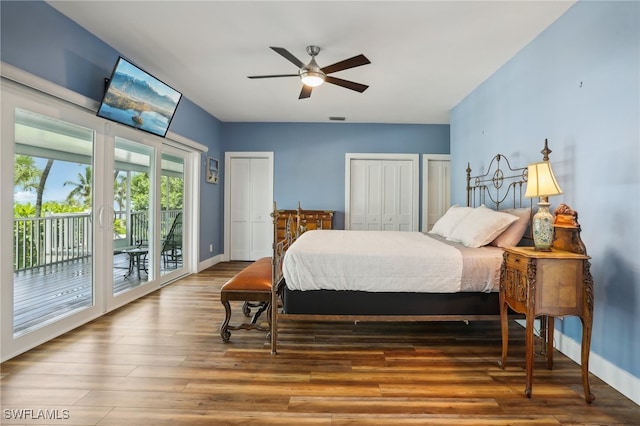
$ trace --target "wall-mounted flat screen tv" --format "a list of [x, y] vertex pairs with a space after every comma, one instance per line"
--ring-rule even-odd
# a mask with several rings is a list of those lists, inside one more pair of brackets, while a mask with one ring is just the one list
[[119, 57], [113, 71], [97, 114], [98, 116], [164, 137], [166, 134], [182, 94], [123, 58]]

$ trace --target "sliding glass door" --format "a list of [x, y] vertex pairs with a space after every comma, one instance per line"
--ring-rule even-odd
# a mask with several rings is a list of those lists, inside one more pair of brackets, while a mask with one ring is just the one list
[[0, 242], [0, 276], [1, 356], [3, 360], [74, 328], [115, 308], [136, 299], [185, 274], [191, 257], [188, 234], [191, 228], [188, 200], [193, 202], [186, 176], [190, 176], [189, 165], [195, 163], [195, 154], [164, 143], [162, 138], [108, 122], [85, 110], [2, 79], [2, 145], [0, 151]]
[[186, 191], [184, 175], [185, 175], [185, 157], [183, 152], [167, 147], [162, 154], [161, 159], [160, 216], [160, 234], [161, 238], [160, 259], [160, 275], [170, 277], [184, 274], [185, 257], [188, 251], [183, 230], [185, 220], [184, 203]]
[[13, 252], [13, 336], [20, 336], [79, 311], [92, 307], [95, 303], [95, 287], [93, 279], [94, 249], [92, 212], [94, 204], [93, 169], [95, 133], [93, 129], [15, 107], [14, 130], [15, 134], [14, 169], [14, 184], [17, 189], [14, 193]]
[[156, 286], [185, 274], [184, 260], [188, 255], [184, 234], [185, 218], [184, 200], [186, 187], [184, 177], [187, 154], [174, 148], [157, 144], [140, 136], [136, 142], [129, 137], [115, 136], [113, 182], [113, 285], [112, 292], [113, 302], [109, 302], [110, 306], [117, 306], [124, 300], [135, 298], [140, 287], [151, 285]]
[[53, 334], [59, 334], [100, 315], [103, 311], [101, 288], [105, 279], [98, 271], [105, 252], [100, 243], [103, 239], [99, 222], [99, 207], [103, 202], [101, 166], [97, 160], [104, 140], [97, 129], [103, 126], [102, 121], [80, 109], [2, 80], [2, 141], [0, 161], [2, 168], [0, 239], [1, 284], [2, 359], [45, 340]]
[[121, 137], [115, 136], [113, 183], [114, 192], [113, 239], [113, 286], [112, 291], [114, 296], [138, 287], [150, 281], [153, 276], [153, 263], [149, 263], [151, 249], [154, 242], [154, 235], [152, 231], [154, 204], [151, 190], [155, 174], [154, 166], [156, 148]]

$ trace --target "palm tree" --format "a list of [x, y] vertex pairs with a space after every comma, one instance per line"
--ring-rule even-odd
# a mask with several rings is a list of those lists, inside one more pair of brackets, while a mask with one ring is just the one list
[[43, 195], [47, 179], [52, 166], [54, 161], [53, 159], [48, 159], [44, 169], [42, 171], [40, 179], [37, 190], [36, 199], [36, 207], [35, 211], [36, 217], [40, 217], [42, 208], [43, 200]]
[[[14, 185], [19, 185], [26, 191], [36, 190], [36, 202], [34, 212], [36, 218], [41, 217], [43, 200], [43, 195], [49, 173], [54, 161], [53, 159], [48, 159], [44, 169], [40, 170], [36, 165], [33, 157], [26, 155], [16, 155], [15, 160]], [[38, 252], [31, 254], [42, 261], [42, 256], [44, 256], [44, 252], [40, 251], [40, 244], [39, 241], [36, 245]], [[37, 232], [35, 239], [40, 240], [40, 232]], [[24, 245], [19, 249], [24, 250]]]
[[36, 165], [33, 157], [25, 155], [15, 155], [14, 186], [20, 186], [23, 190], [28, 191], [34, 190], [37, 188], [42, 172]]
[[54, 161], [53, 159], [48, 159], [44, 169], [40, 170], [36, 165], [33, 157], [26, 155], [16, 155], [15, 160], [14, 186], [19, 186], [27, 191], [36, 190], [35, 217], [40, 217], [43, 203], [43, 195], [49, 173]]
[[81, 206], [87, 207], [91, 205], [92, 191], [92, 166], [85, 166], [85, 174], [78, 173], [78, 182], [66, 181], [62, 185], [73, 185], [74, 187], [67, 196], [67, 201], [70, 203], [80, 203]]
[[124, 211], [127, 197], [127, 177], [124, 175], [122, 175], [116, 170], [114, 180], [114, 201], [117, 203], [119, 210]]

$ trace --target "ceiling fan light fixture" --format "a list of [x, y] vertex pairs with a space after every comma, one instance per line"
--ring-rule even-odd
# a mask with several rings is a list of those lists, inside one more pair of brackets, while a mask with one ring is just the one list
[[310, 87], [315, 87], [319, 86], [324, 83], [326, 76], [324, 72], [319, 67], [315, 60], [315, 56], [319, 52], [319, 48], [315, 46], [308, 46], [307, 51], [312, 57], [308, 65], [303, 66], [299, 71], [300, 78], [303, 84]]
[[284, 58], [293, 64], [298, 68], [297, 74], [262, 75], [254, 76], [248, 76], [248, 78], [253, 79], [285, 77], [299, 77], [303, 86], [298, 99], [305, 99], [310, 97], [313, 88], [321, 85], [325, 82], [361, 93], [365, 91], [369, 86], [351, 81], [345, 80], [328, 75], [330, 74], [372, 63], [362, 54], [335, 63], [324, 67], [319, 67], [315, 59], [320, 51], [320, 47], [312, 45], [306, 47], [307, 53], [311, 56], [311, 60], [306, 65], [292, 54], [286, 48], [270, 46], [270, 48]]
[[319, 86], [324, 83], [325, 79], [325, 75], [324, 73], [311, 70], [304, 70], [300, 72], [301, 81], [305, 85], [311, 87], [315, 87]]

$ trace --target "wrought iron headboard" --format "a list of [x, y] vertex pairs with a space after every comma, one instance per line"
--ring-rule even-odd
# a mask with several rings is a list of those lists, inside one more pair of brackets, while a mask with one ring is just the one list
[[[524, 207], [524, 192], [526, 188], [523, 184], [527, 183], [528, 173], [528, 167], [514, 168], [510, 165], [509, 160], [503, 154], [496, 154], [489, 164], [487, 173], [471, 176], [472, 171], [469, 162], [466, 170], [467, 190], [467, 206], [474, 207], [484, 204], [488, 207], [493, 208], [497, 210], [501, 208], [517, 208]], [[508, 202], [508, 205], [503, 205]]]
[[[470, 165], [466, 168], [467, 190], [467, 207], [476, 207], [484, 203], [487, 207], [497, 210], [504, 208], [529, 208], [531, 218], [533, 214], [533, 198], [525, 202], [526, 183], [528, 179], [528, 166], [517, 168], [512, 168], [508, 160], [503, 154], [496, 154], [490, 162], [486, 173], [472, 176]], [[544, 148], [540, 151], [543, 155], [543, 161], [549, 161], [549, 155], [552, 151], [548, 147], [548, 140], [545, 138]], [[530, 226], [523, 237], [525, 241], [524, 245], [530, 245], [533, 241]]]
[[[528, 181], [528, 167], [512, 168], [507, 157], [501, 154], [496, 154], [489, 164], [487, 172], [483, 174], [472, 176], [469, 162], [466, 170], [467, 190], [467, 207], [476, 207], [483, 203], [488, 207], [497, 209], [504, 208], [515, 208], [528, 207], [533, 211], [533, 202], [531, 199], [526, 206], [523, 202], [524, 194], [526, 188], [522, 186]], [[552, 151], [548, 147], [548, 139], [545, 139], [544, 148], [540, 151], [543, 156], [543, 161], [549, 161], [549, 155]], [[509, 196], [512, 202], [508, 205], [502, 206], [508, 199]], [[501, 167], [501, 162], [505, 162], [505, 166]]]

